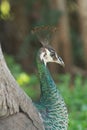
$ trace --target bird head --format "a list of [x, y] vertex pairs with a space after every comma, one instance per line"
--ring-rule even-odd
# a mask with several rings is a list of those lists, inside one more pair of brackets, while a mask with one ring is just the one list
[[64, 67], [65, 65], [62, 59], [51, 46], [43, 46], [40, 50], [40, 60], [44, 62], [45, 65], [50, 62], [54, 62], [59, 64]]
[[62, 59], [57, 53], [55, 50], [56, 49], [52, 49], [54, 48], [49, 45], [49, 41], [50, 40], [46, 39], [50, 37], [44, 38], [43, 36], [39, 35], [37, 35], [38, 38], [43, 47], [41, 48], [39, 52], [41, 53], [39, 53], [40, 59], [40, 60], [44, 62], [45, 66], [48, 64], [46, 63], [53, 62], [57, 63], [64, 67], [65, 65]]

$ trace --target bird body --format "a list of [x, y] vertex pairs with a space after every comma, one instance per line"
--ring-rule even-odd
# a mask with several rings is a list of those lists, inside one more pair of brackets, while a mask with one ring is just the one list
[[[41, 95], [39, 103], [37, 106], [38, 109], [41, 114], [44, 124], [45, 128], [45, 130], [67, 130], [68, 118], [67, 109], [64, 101], [58, 89], [57, 89], [55, 84], [48, 69], [46, 64], [47, 64], [46, 60], [47, 61], [51, 62], [50, 61], [46, 59], [49, 58], [51, 61], [52, 63], [52, 59], [54, 60], [56, 61], [53, 62], [58, 62], [61, 63], [62, 66], [64, 63], [60, 57], [59, 58], [58, 57], [54, 50], [53, 49], [53, 53], [51, 48], [50, 51], [49, 50], [47, 47], [42, 47], [44, 48], [41, 48], [38, 54], [37, 59], [37, 66], [39, 74], [40, 84], [41, 91]], [[52, 55], [54, 52], [55, 54], [52, 56]], [[54, 57], [55, 55], [56, 58], [54, 59]], [[55, 59], [56, 59], [57, 57], [57, 61]], [[43, 58], [42, 56], [43, 53]], [[60, 60], [60, 62], [58, 61], [59, 60]], [[48, 50], [49, 52], [48, 54]]]

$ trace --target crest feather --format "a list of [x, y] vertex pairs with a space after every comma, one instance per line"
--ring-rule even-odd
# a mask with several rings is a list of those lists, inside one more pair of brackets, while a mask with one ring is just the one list
[[40, 42], [43, 46], [48, 46], [51, 40], [52, 35], [56, 30], [57, 32], [57, 28], [53, 26], [51, 26], [47, 25], [49, 26], [45, 26], [37, 27], [33, 28], [31, 32], [32, 34], [36, 34], [37, 37]]

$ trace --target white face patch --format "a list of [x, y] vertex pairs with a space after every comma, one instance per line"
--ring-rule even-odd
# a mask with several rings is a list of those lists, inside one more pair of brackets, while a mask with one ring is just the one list
[[45, 65], [49, 62], [54, 62], [53, 59], [50, 55], [50, 53], [48, 49], [44, 49], [46, 50], [40, 54], [40, 59], [43, 60]]
[[59, 64], [63, 66], [64, 68], [64, 63], [62, 59], [60, 59], [62, 58], [58, 56], [56, 52], [53, 51], [53, 53], [51, 49], [51, 51], [45, 48], [44, 49], [41, 53], [40, 56], [41, 61], [43, 61], [46, 67], [46, 64], [49, 62], [54, 62]]

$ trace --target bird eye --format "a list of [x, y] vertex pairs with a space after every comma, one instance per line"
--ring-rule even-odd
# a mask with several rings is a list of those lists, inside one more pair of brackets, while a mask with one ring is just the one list
[[52, 51], [50, 54], [51, 57], [54, 57], [55, 55], [54, 51], [53, 53]]
[[62, 61], [62, 58], [60, 57], [57, 58], [61, 61]]

